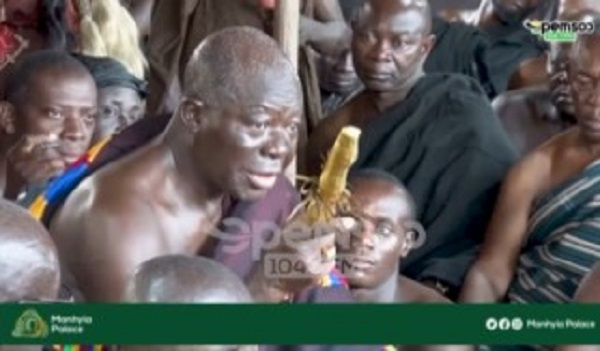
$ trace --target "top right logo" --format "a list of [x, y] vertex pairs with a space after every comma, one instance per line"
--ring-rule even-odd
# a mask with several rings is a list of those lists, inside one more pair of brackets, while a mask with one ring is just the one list
[[528, 20], [524, 22], [525, 28], [529, 30], [532, 34], [542, 37], [544, 41], [553, 42], [572, 42], [576, 41], [578, 35], [592, 34], [595, 29], [595, 24], [590, 21], [550, 21]]

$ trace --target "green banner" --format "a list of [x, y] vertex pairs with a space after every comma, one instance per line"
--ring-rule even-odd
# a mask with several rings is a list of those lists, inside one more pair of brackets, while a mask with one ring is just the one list
[[36, 305], [6, 304], [0, 306], [0, 344], [51, 344], [55, 343], [84, 344], [355, 344], [498, 344], [506, 345], [527, 344], [600, 344], [600, 305], [377, 305], [157, 305], [93, 304], [42, 304]]

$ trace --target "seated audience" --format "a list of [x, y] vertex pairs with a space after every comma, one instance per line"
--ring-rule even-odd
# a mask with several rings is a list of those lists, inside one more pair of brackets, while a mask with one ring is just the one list
[[[436, 40], [424, 64], [424, 70], [428, 73], [458, 73], [466, 75], [479, 82], [489, 97], [493, 98], [507, 90], [510, 81], [514, 80], [528, 70], [529, 62], [533, 59], [541, 57], [546, 49], [546, 45], [528, 31], [520, 24], [509, 31], [500, 30], [500, 35], [493, 35], [477, 27], [461, 22], [448, 22], [435, 15], [432, 20], [432, 33], [436, 36]], [[351, 10], [356, 11], [360, 6], [360, 2], [352, 1], [343, 1], [346, 13]], [[518, 9], [519, 13], [529, 14], [529, 8]], [[512, 89], [520, 86], [516, 84]]]
[[344, 45], [337, 52], [320, 54], [317, 59], [318, 65], [321, 107], [321, 117], [325, 118], [334, 113], [352, 98], [362, 89], [362, 85], [354, 67], [350, 45], [350, 36]]
[[0, 103], [0, 126], [6, 136], [10, 138], [9, 148], [0, 150], [0, 154], [7, 158], [6, 169], [2, 171], [1, 176], [6, 178], [6, 189], [4, 195], [9, 199], [19, 199], [25, 204], [29, 203], [31, 197], [46, 187], [48, 181], [62, 174], [68, 165], [78, 160], [89, 148], [95, 124], [97, 109], [97, 91], [92, 77], [85, 66], [65, 52], [44, 50], [26, 55], [14, 69], [8, 81], [9, 93], [5, 101]]
[[597, 88], [600, 74], [600, 34], [598, 25], [600, 17], [597, 13], [594, 17], [597, 31], [593, 34], [579, 35], [569, 52], [568, 74], [578, 126], [559, 135], [533, 152], [512, 168], [505, 181], [479, 257], [470, 270], [461, 294], [461, 300], [471, 302], [491, 302], [506, 301], [522, 303], [571, 301], [579, 283], [597, 261], [600, 254], [597, 250], [599, 243], [596, 224], [600, 215], [597, 197], [600, 172], [599, 129], [600, 93]]
[[[551, 42], [547, 64], [549, 80], [549, 85], [540, 86], [508, 92], [501, 95], [494, 101], [493, 106], [516, 147], [523, 155], [529, 153], [554, 136], [573, 126], [576, 122], [574, 115], [572, 99], [568, 82], [566, 69], [570, 43]], [[559, 19], [567, 21], [585, 20], [591, 11], [573, 7], [568, 11], [564, 11]]]
[[[402, 258], [419, 242], [426, 239], [417, 237], [425, 234], [416, 222], [414, 201], [406, 188], [391, 174], [374, 169], [363, 169], [351, 174], [350, 185], [352, 193], [351, 210], [348, 217], [342, 217], [348, 227], [348, 236], [340, 236], [338, 242], [338, 267], [347, 277], [352, 294], [357, 302], [374, 303], [450, 303], [440, 293], [398, 273]], [[474, 350], [471, 346], [430, 345], [412, 346], [398, 345], [396, 350], [447, 351]]]
[[358, 74], [365, 86], [364, 90], [336, 113], [322, 122], [311, 137], [309, 145], [309, 169], [316, 174], [327, 151], [344, 125], [354, 125], [362, 129], [360, 152], [355, 168], [378, 168], [388, 171], [405, 184], [415, 199], [419, 220], [428, 232], [428, 240], [424, 245], [411, 251], [403, 262], [402, 273], [411, 278], [435, 286], [451, 295], [456, 293], [482, 239], [484, 228], [496, 197], [497, 186], [514, 160], [515, 156], [486, 96], [476, 82], [463, 76], [451, 74], [423, 74], [423, 64], [436, 39], [431, 33], [429, 6], [426, 1], [371, 0], [361, 9], [354, 24], [353, 57]]

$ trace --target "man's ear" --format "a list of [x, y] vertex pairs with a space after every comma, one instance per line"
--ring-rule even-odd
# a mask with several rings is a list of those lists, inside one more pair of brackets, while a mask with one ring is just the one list
[[406, 232], [404, 239], [401, 245], [401, 251], [400, 253], [402, 258], [406, 257], [413, 247], [415, 243], [417, 234], [414, 230], [410, 230]]
[[202, 101], [183, 98], [180, 104], [180, 117], [186, 129], [193, 133], [197, 133], [205, 124], [205, 114], [203, 113], [205, 109], [205, 105]]
[[0, 130], [6, 134], [11, 135], [16, 133], [16, 112], [13, 104], [6, 101], [0, 101]]
[[430, 34], [425, 38], [423, 42], [422, 49], [423, 54], [428, 55], [436, 44], [436, 37], [434, 34]]

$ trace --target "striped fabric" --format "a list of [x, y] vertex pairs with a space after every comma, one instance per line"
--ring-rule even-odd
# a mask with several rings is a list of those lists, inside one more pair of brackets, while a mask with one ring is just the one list
[[585, 169], [581, 174], [562, 185], [538, 202], [531, 216], [528, 239], [518, 263], [517, 271], [509, 290], [508, 297], [509, 301], [519, 303], [567, 302], [571, 300], [582, 278], [600, 258], [600, 161], [596, 161]]
[[337, 268], [335, 268], [327, 275], [322, 277], [319, 283], [319, 286], [324, 287], [340, 287], [349, 288], [347, 280]]
[[84, 155], [77, 161], [72, 164], [62, 175], [50, 182], [45, 191], [35, 199], [33, 203], [29, 206], [29, 211], [32, 216], [38, 220], [43, 222], [44, 217], [47, 209], [50, 205], [62, 202], [71, 192], [89, 173], [89, 166], [95, 159], [102, 150], [105, 145], [107, 145], [111, 138], [110, 137], [101, 141], [95, 145]]
[[[50, 182], [50, 183], [44, 192], [36, 198], [29, 208], [30, 214], [38, 220], [42, 221], [49, 206], [63, 201], [70, 193], [89, 173], [89, 166], [108, 142], [111, 138], [107, 138], [94, 146], [83, 156], [79, 160], [75, 162], [59, 177]], [[44, 347], [44, 351], [109, 351], [109, 347], [101, 345], [52, 345], [54, 346]]]

